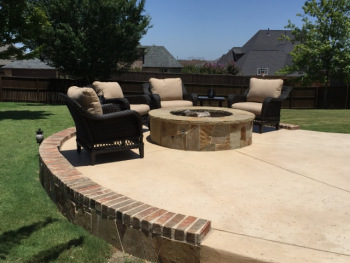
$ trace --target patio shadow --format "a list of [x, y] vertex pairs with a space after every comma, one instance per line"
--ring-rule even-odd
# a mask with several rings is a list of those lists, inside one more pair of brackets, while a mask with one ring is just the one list
[[[263, 126], [263, 132], [261, 133], [264, 133], [276, 131], [275, 127]], [[253, 133], [259, 133], [259, 127], [257, 125], [253, 125]]]
[[[114, 152], [96, 155], [96, 165], [100, 164], [104, 163], [103, 164], [115, 162], [120, 162], [129, 160], [134, 159], [139, 159], [140, 157], [138, 153], [138, 149], [137, 152], [135, 152], [131, 150], [126, 150], [124, 151]], [[90, 154], [86, 151], [83, 148], [82, 150], [79, 154], [76, 150], [67, 150], [61, 151], [61, 153], [74, 167], [89, 166], [91, 165], [90, 158]]]

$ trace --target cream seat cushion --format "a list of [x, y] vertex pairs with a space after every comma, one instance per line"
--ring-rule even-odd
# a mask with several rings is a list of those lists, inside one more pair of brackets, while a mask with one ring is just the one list
[[130, 104], [130, 108], [131, 110], [135, 110], [137, 112], [141, 115], [147, 115], [150, 110], [150, 109], [149, 105], [145, 104]]
[[160, 97], [162, 102], [163, 101], [178, 100], [182, 100], [183, 98], [182, 86], [182, 82], [181, 78], [170, 78], [162, 79], [150, 78], [149, 81], [151, 88], [151, 92], [154, 94], [158, 94]]
[[252, 113], [256, 115], [256, 116], [260, 116], [261, 115], [262, 105], [263, 105], [262, 103], [252, 102], [238, 102], [240, 103], [235, 103], [230, 106], [234, 109], [237, 109], [247, 111]]
[[178, 107], [192, 107], [193, 105], [192, 101], [182, 100], [174, 100], [170, 101], [161, 101], [161, 108]]
[[265, 100], [264, 99], [268, 97], [277, 98], [281, 95], [281, 92], [283, 84], [283, 80], [281, 79], [263, 79], [251, 78], [250, 81], [249, 91], [247, 95], [247, 102], [257, 102], [261, 103]]
[[121, 88], [118, 82], [106, 82], [94, 81], [93, 84], [93, 86], [98, 96], [99, 96], [103, 95], [105, 99], [121, 98], [125, 97], [124, 96]]
[[86, 87], [81, 88], [76, 86], [73, 86], [68, 89], [67, 94], [68, 96], [76, 101], [88, 112], [95, 115], [103, 115], [103, 111], [100, 102], [96, 93], [92, 88]]

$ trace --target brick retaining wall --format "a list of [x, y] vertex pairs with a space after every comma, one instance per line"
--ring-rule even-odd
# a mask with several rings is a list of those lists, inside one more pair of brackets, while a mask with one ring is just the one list
[[64, 157], [60, 152], [60, 148], [65, 141], [75, 136], [75, 128], [69, 128], [53, 135], [48, 138], [40, 145], [39, 152], [40, 180], [43, 187], [50, 197], [56, 204], [61, 212], [72, 222], [83, 227], [91, 233], [106, 240], [118, 249], [137, 257], [152, 261], [181, 262], [199, 262], [200, 254], [200, 244], [211, 228], [211, 222], [205, 219], [170, 212], [166, 210], [151, 206], [117, 193], [94, 182], [75, 169]]

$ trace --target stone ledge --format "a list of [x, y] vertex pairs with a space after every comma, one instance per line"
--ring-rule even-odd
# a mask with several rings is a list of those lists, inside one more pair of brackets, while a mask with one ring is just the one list
[[296, 130], [300, 129], [300, 126], [299, 125], [289, 124], [284, 123], [280, 123], [280, 127], [281, 129]]
[[[136, 234], [133, 231], [139, 230], [145, 236], [140, 239], [149, 238], [151, 243], [150, 247], [154, 248], [154, 243], [161, 242], [157, 239], [166, 239], [172, 242], [186, 244], [197, 247], [198, 252], [201, 243], [211, 228], [211, 222], [205, 219], [173, 213], [156, 207], [151, 206], [117, 193], [98, 184], [86, 177], [72, 166], [63, 156], [60, 152], [60, 148], [65, 141], [75, 136], [75, 128], [69, 128], [53, 135], [46, 139], [39, 147], [39, 162], [40, 170], [39, 175], [41, 183], [43, 187], [50, 197], [57, 205], [61, 212], [71, 221], [83, 227], [92, 233], [105, 239], [121, 250], [128, 251], [125, 247], [130, 241], [123, 243], [123, 238], [127, 232]], [[112, 219], [114, 232], [109, 228]], [[116, 241], [116, 236], [119, 236], [119, 242]], [[153, 258], [146, 257], [146, 259], [153, 260]], [[156, 251], [155, 254], [160, 253], [160, 251]], [[137, 252], [135, 256], [140, 256]], [[97, 217], [101, 219], [93, 219]]]

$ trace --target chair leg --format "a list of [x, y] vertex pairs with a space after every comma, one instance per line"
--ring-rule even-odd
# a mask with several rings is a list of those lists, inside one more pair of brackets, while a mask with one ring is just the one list
[[277, 131], [278, 129], [279, 131], [280, 127], [279, 122], [277, 122], [275, 126]]
[[261, 124], [259, 124], [259, 133], [261, 134], [263, 131], [263, 125]]
[[91, 165], [95, 165], [96, 158], [96, 154], [93, 152], [91, 152], [90, 157]]
[[140, 146], [139, 149], [140, 158], [144, 158], [144, 146]]

